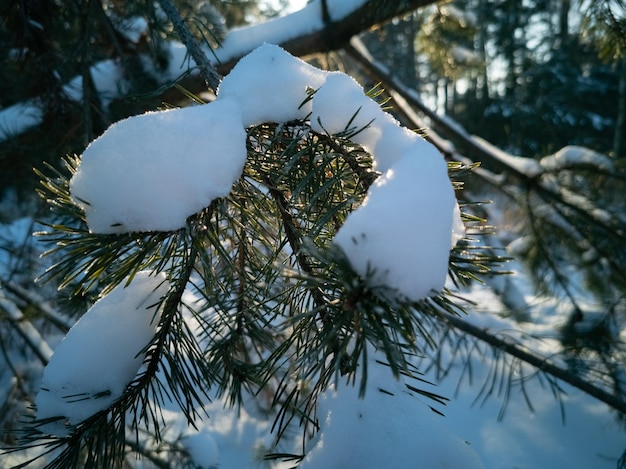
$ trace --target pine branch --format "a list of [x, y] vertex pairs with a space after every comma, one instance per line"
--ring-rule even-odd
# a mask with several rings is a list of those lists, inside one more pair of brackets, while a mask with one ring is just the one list
[[622, 397], [611, 394], [589, 382], [577, 376], [569, 371], [565, 370], [550, 362], [547, 358], [539, 356], [506, 339], [500, 338], [488, 331], [475, 326], [460, 318], [442, 311], [441, 315], [443, 319], [455, 328], [515, 357], [552, 376], [575, 387], [606, 404], [621, 413], [626, 415], [626, 400]]
[[[286, 235], [290, 246], [297, 260], [299, 266], [305, 274], [314, 276], [315, 273], [305, 254], [302, 249], [302, 237], [300, 234], [295, 221], [289, 212], [287, 202], [282, 192], [273, 188], [269, 188], [269, 193], [276, 202], [280, 214], [282, 219]], [[314, 299], [322, 321], [325, 325], [329, 325], [327, 316], [325, 312], [325, 308], [326, 302], [320, 290], [314, 287], [310, 292]]]
[[172, 25], [186, 47], [199, 69], [200, 74], [204, 80], [207, 87], [215, 93], [218, 88], [222, 78], [213, 67], [209, 59], [204, 53], [195, 37], [192, 34], [176, 7], [171, 0], [159, 0], [160, 5], [172, 23]]
[[11, 282], [4, 282], [0, 280], [0, 287], [6, 290], [24, 303], [30, 308], [35, 308], [41, 316], [51, 323], [62, 332], [66, 333], [71, 328], [71, 323], [57, 311], [49, 305], [47, 301], [34, 291], [29, 290]]
[[[396, 377], [414, 376], [413, 357], [436, 345], [430, 333], [439, 310], [456, 312], [452, 296], [445, 294], [416, 303], [397, 299], [397, 292], [385, 286], [371, 287], [370, 274], [359, 276], [332, 240], [350, 212], [362, 201], [375, 176], [371, 169], [371, 158], [349, 140], [349, 135], [317, 135], [305, 121], [257, 126], [248, 130], [248, 157], [242, 178], [234, 185], [230, 194], [189, 219], [187, 226], [174, 232], [97, 235], [87, 232], [83, 215], [71, 201], [67, 177], [45, 178], [42, 194], [68, 222], [52, 224], [44, 237], [55, 244], [49, 254], [60, 259], [46, 274], [66, 287], [78, 282], [78, 291], [95, 288], [106, 291], [143, 269], [166, 273], [172, 286], [161, 306], [162, 312], [156, 336], [146, 348], [145, 372], [136, 378], [113, 406], [76, 425], [59, 462], [68, 462], [83, 449], [94, 459], [98, 446], [111, 445], [115, 457], [123, 452], [125, 428], [151, 427], [158, 440], [163, 418], [158, 410], [167, 397], [177, 403], [191, 424], [198, 418], [207, 391], [213, 387], [219, 397], [229, 396], [231, 405], [241, 404], [244, 389], [252, 394], [267, 390], [272, 394], [270, 409], [276, 411], [277, 437], [282, 437], [290, 421], [298, 419], [305, 429], [314, 427], [317, 398], [333, 380], [345, 379], [365, 393], [369, 350], [377, 348]], [[500, 260], [486, 253], [458, 253], [450, 268], [459, 278], [473, 279], [488, 271], [489, 264]], [[196, 309], [188, 308], [202, 329], [199, 337], [191, 332], [181, 313], [183, 292], [192, 284], [205, 302]], [[462, 164], [449, 165], [451, 175], [469, 170]], [[76, 161], [67, 163], [72, 174]]]
[[[443, 119], [423, 105], [416, 95], [410, 91], [386, 69], [371, 59], [361, 42], [354, 38], [347, 50], [375, 79], [387, 84], [391, 89], [392, 95], [398, 95], [411, 105], [416, 107], [431, 119], [436, 128], [441, 129], [483, 158], [500, 168], [504, 168], [506, 174], [522, 181], [526, 198], [533, 192], [544, 199], [546, 203], [568, 223], [574, 223], [566, 235], [579, 234], [583, 240], [589, 236], [589, 231], [577, 226], [573, 214], [584, 219], [592, 219], [598, 228], [603, 230], [602, 239], [613, 239], [619, 244], [617, 233], [621, 233], [622, 228], [616, 227], [617, 217], [608, 221], [607, 217], [597, 217], [596, 212], [571, 201], [565, 197], [562, 191], [556, 191], [543, 183], [539, 177], [528, 175], [494, 154], [491, 148], [470, 137], [462, 128], [448, 119]], [[448, 318], [454, 326], [494, 346], [501, 347], [512, 355], [580, 389], [601, 400], [622, 413], [626, 408], [626, 402], [619, 397], [612, 395], [579, 377], [548, 362], [544, 359], [536, 356], [472, 326], [457, 318]], [[524, 205], [519, 194], [508, 191], [502, 180], [498, 180], [493, 176], [483, 171], [476, 173], [492, 183], [495, 188], [506, 194], [516, 203]], [[559, 266], [552, 262], [551, 267], [557, 277], [568, 293], [573, 305], [578, 304], [567, 286], [568, 280], [560, 270]], [[614, 270], [617, 277], [622, 278], [625, 274], [614, 254], [605, 253], [605, 257]], [[602, 255], [603, 249], [600, 243], [593, 239], [592, 243]], [[551, 262], [551, 257], [544, 255], [549, 251], [544, 247], [542, 260]], [[546, 213], [542, 213], [542, 226], [551, 222], [546, 219]], [[436, 132], [430, 131], [435, 140], [439, 138]], [[444, 150], [450, 145], [441, 144]], [[537, 227], [538, 219], [532, 224]], [[535, 207], [537, 202], [533, 202], [531, 207]], [[454, 152], [453, 157], [461, 156]]]

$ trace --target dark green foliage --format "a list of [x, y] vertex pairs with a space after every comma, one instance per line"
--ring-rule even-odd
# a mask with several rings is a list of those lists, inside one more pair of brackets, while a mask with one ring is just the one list
[[[48, 467], [108, 467], [124, 458], [128, 448], [138, 449], [141, 443], [124, 432], [149, 432], [158, 443], [162, 421], [159, 410], [170, 401], [175, 402], [191, 423], [199, 417], [210, 395], [218, 395], [237, 408], [247, 396], [258, 395], [261, 403], [275, 419], [276, 438], [280, 438], [292, 422], [303, 426], [304, 436], [317, 427], [315, 411], [317, 396], [339, 378], [354, 383], [364, 392], [367, 375], [368, 348], [380, 349], [394, 374], [421, 380], [412, 360], [437, 346], [431, 336], [442, 314], [461, 314], [455, 299], [446, 292], [415, 304], [397, 301], [392, 291], [368, 289], [367, 280], [356, 275], [332, 239], [346, 217], [360, 203], [373, 179], [370, 156], [344, 136], [334, 137], [313, 133], [305, 122], [255, 126], [248, 131], [248, 159], [242, 176], [227, 198], [219, 200], [188, 220], [187, 226], [173, 232], [99, 235], [88, 232], [82, 215], [69, 196], [68, 176], [75, 170], [76, 159], [67, 159], [66, 170], [44, 178], [41, 194], [53, 208], [59, 223], [50, 224], [40, 237], [52, 246], [46, 255], [54, 261], [43, 277], [70, 291], [68, 298], [104, 293], [142, 269], [165, 272], [172, 286], [162, 305], [163, 311], [156, 336], [146, 349], [145, 371], [136, 378], [113, 406], [71, 429], [71, 435], [65, 438], [49, 437], [38, 432], [40, 422], [34, 422], [24, 441], [28, 445], [50, 445], [65, 449]], [[450, 265], [452, 277], [463, 283], [478, 278], [505, 260], [462, 242], [455, 251]], [[181, 299], [187, 288], [199, 299], [191, 305]], [[459, 175], [469, 170], [460, 164], [450, 165], [451, 174]], [[437, 400], [442, 399], [414, 385], [409, 389]], [[189, 314], [198, 326], [194, 331], [182, 317]]]

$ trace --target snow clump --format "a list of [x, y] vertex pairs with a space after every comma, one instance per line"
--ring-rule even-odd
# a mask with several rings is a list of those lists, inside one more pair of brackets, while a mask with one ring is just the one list
[[321, 70], [291, 55], [281, 48], [270, 44], [264, 44], [240, 60], [230, 73], [224, 78], [218, 89], [216, 103], [227, 98], [236, 102], [242, 110], [243, 123], [245, 127], [266, 123], [280, 123], [305, 118], [311, 113], [311, 102], [307, 100], [307, 91], [312, 91], [323, 85], [329, 72]]
[[246, 158], [245, 135], [239, 107], [231, 101], [223, 100], [218, 103], [143, 114], [125, 119], [114, 124], [100, 137], [91, 143], [82, 155], [80, 163], [70, 182], [71, 195], [76, 204], [84, 210], [90, 230], [97, 233], [115, 233], [137, 231], [166, 231], [178, 229], [184, 226], [187, 218], [208, 206], [213, 199], [228, 195], [234, 182], [240, 177]]
[[98, 412], [107, 408], [122, 395], [126, 387], [136, 375], [143, 362], [145, 354], [141, 353], [153, 337], [160, 318], [159, 303], [170, 287], [163, 272], [155, 276], [147, 270], [136, 274], [129, 284], [122, 283], [95, 303], [70, 330], [58, 346], [44, 371], [39, 392], [35, 400], [38, 420], [64, 416], [64, 419], [44, 427], [50, 433], [64, 435], [68, 429], [65, 424], [76, 425]]
[[440, 291], [446, 280], [454, 211], [456, 204], [452, 186], [447, 176], [446, 164], [443, 158], [422, 158], [418, 155], [409, 154], [395, 164], [383, 175], [374, 182], [361, 206], [351, 213], [334, 238], [334, 242], [340, 246], [349, 259], [352, 266], [373, 288], [388, 287], [397, 291], [400, 297], [416, 301]]

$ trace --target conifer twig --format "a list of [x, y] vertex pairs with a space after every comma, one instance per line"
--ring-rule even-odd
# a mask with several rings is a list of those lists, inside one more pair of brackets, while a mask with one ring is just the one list
[[14, 303], [7, 299], [0, 297], [0, 314], [5, 315], [8, 319], [10, 324], [12, 324], [28, 346], [37, 356], [44, 367], [48, 363], [52, 355], [52, 351], [48, 344], [35, 328], [30, 321], [27, 320], [19, 309]]
[[179, 36], [199, 69], [200, 74], [204, 80], [209, 89], [216, 93], [222, 78], [217, 72], [211, 64], [208, 58], [201, 48], [197, 40], [192, 34], [178, 10], [171, 0], [159, 0], [159, 4], [170, 20], [176, 32]]
[[[313, 269], [306, 256], [301, 249], [301, 240], [295, 224], [295, 221], [287, 209], [287, 202], [282, 192], [274, 188], [270, 187], [269, 192], [272, 197], [275, 201], [279, 210], [289, 244], [296, 257], [299, 267], [307, 274], [314, 274]], [[324, 306], [326, 302], [321, 291], [317, 288], [313, 288], [310, 292], [315, 301], [318, 308], [320, 308], [320, 318], [326, 326], [330, 325], [327, 319]]]

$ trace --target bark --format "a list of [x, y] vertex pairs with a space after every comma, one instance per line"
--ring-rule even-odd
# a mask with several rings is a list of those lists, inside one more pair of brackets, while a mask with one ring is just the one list
[[559, 34], [560, 48], [568, 44], [569, 36], [569, 15], [571, 7], [571, 3], [570, 0], [561, 0], [559, 12], [559, 27], [558, 36]]
[[170, 20], [176, 32], [186, 46], [189, 53], [198, 67], [201, 75], [207, 87], [212, 91], [216, 91], [219, 85], [221, 78], [216, 70], [212, 67], [208, 58], [202, 50], [198, 42], [192, 34], [174, 4], [169, 0], [160, 0], [159, 4]]
[[280, 45], [294, 56], [306, 56], [314, 53], [325, 52], [341, 49], [346, 45], [352, 37], [373, 27], [386, 22], [394, 18], [404, 15], [417, 9], [436, 2], [436, 0], [369, 0], [362, 6], [346, 17], [337, 22], [327, 21], [323, 29], [311, 33], [286, 42]]

